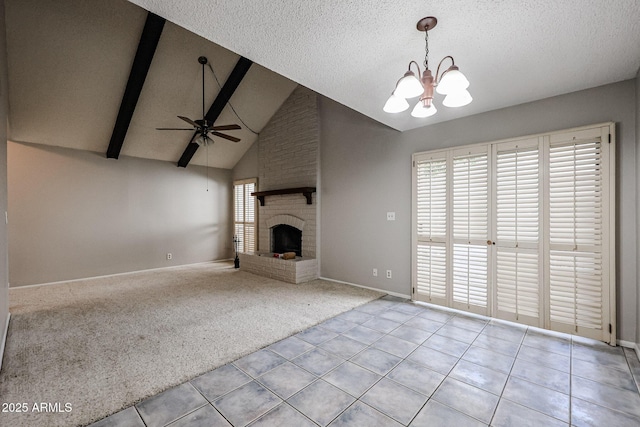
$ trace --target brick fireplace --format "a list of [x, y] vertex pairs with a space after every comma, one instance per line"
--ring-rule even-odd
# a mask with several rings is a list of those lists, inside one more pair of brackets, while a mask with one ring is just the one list
[[[254, 273], [293, 283], [300, 283], [318, 278], [317, 241], [319, 200], [317, 192], [304, 195], [300, 193], [270, 195], [262, 198], [258, 212], [258, 227], [257, 252], [250, 254], [240, 254], [240, 269]], [[318, 184], [318, 153], [319, 131], [317, 108], [317, 95], [312, 91], [299, 85], [260, 134], [258, 141], [258, 192], [267, 192], [295, 188], [316, 188]], [[299, 232], [301, 246], [296, 250], [281, 252], [299, 252], [294, 261], [274, 258], [273, 251], [279, 252], [283, 247], [274, 247], [274, 228], [283, 226], [293, 228]]]

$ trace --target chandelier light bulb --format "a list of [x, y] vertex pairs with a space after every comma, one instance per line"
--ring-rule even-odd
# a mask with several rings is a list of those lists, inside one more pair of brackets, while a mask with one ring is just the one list
[[412, 71], [407, 71], [403, 77], [398, 81], [396, 88], [394, 91], [394, 95], [404, 98], [412, 98], [418, 96], [422, 94], [424, 90], [421, 83]]
[[464, 90], [469, 87], [469, 82], [462, 72], [455, 66], [451, 66], [444, 74], [441, 78], [436, 88], [436, 92], [443, 95], [446, 95], [450, 93]]
[[408, 109], [409, 105], [405, 98], [398, 96], [393, 92], [387, 101], [384, 106], [383, 110], [388, 113], [397, 113], [402, 112]]
[[443, 101], [443, 105], [454, 108], [464, 106], [469, 104], [473, 99], [470, 94], [466, 89], [456, 91], [448, 94]]
[[412, 111], [411, 116], [418, 118], [424, 118], [432, 116], [437, 112], [435, 105], [431, 104], [430, 106], [426, 107], [423, 102], [424, 101], [419, 101], [415, 106]]

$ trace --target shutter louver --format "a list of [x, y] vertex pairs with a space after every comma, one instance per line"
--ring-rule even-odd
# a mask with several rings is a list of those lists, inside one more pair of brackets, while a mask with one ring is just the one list
[[416, 281], [416, 296], [420, 299], [431, 302], [446, 303], [446, 260], [447, 209], [446, 158], [418, 160], [416, 166], [416, 192], [417, 196], [416, 211], [416, 229], [418, 241], [416, 251], [417, 262]]
[[415, 299], [530, 325], [600, 340], [616, 345], [616, 246], [615, 123], [606, 123], [533, 136], [413, 154], [413, 249], [412, 294]]
[[453, 251], [453, 299], [455, 303], [461, 303], [467, 309], [473, 306], [480, 307], [487, 307], [487, 250], [486, 246], [459, 244], [454, 244]]
[[446, 245], [426, 244], [419, 243], [417, 249], [417, 278], [416, 289], [417, 293], [426, 296], [428, 300], [439, 299], [444, 301], [446, 297]]
[[550, 148], [550, 169], [549, 180], [550, 202], [550, 244], [570, 250], [585, 250], [592, 251], [600, 248], [602, 243], [602, 190], [600, 165], [602, 161], [599, 141], [576, 142], [553, 145]]
[[602, 262], [601, 255], [596, 253], [581, 253], [558, 251], [550, 251], [550, 311], [551, 321], [569, 326], [573, 332], [577, 332], [579, 328], [595, 329], [599, 330], [603, 328], [602, 315]]
[[487, 264], [488, 210], [488, 171], [487, 156], [486, 152], [481, 154], [470, 154], [454, 157], [453, 162], [452, 194], [453, 226], [453, 268], [452, 275], [454, 307], [459, 306], [468, 310], [487, 307]]
[[539, 212], [540, 196], [539, 152], [537, 139], [514, 144], [510, 143], [498, 146], [496, 154], [496, 182], [495, 186], [496, 202], [496, 300], [498, 317], [540, 327], [541, 309], [540, 299], [539, 240], [539, 230], [540, 216]]
[[436, 160], [419, 161], [417, 165], [417, 192], [418, 196], [417, 209], [417, 232], [420, 237], [430, 240], [435, 240], [443, 241], [446, 236], [446, 204], [447, 200], [446, 189], [446, 159], [438, 159]]
[[497, 248], [496, 272], [497, 306], [499, 317], [535, 326], [539, 326], [540, 312], [540, 276], [537, 253], [530, 250], [524, 250], [512, 248]]
[[248, 183], [244, 185], [245, 197], [245, 217], [244, 248], [245, 252], [251, 252], [255, 250], [255, 200], [251, 193], [255, 192], [255, 183]]
[[549, 257], [550, 319], [554, 328], [560, 330], [589, 336], [589, 332], [580, 329], [600, 331], [593, 336], [600, 336], [603, 328], [603, 276], [602, 239], [603, 235], [602, 172], [601, 144], [599, 139], [574, 141], [551, 144], [549, 149]]
[[256, 212], [255, 208], [256, 204], [254, 197], [250, 194], [256, 191], [256, 183], [252, 180], [248, 181], [238, 181], [234, 186], [234, 203], [235, 207], [234, 220], [234, 231], [240, 242], [238, 249], [239, 252], [250, 252], [255, 251], [255, 240], [256, 230], [255, 232]]
[[235, 222], [244, 222], [244, 185], [234, 185], [235, 216]]

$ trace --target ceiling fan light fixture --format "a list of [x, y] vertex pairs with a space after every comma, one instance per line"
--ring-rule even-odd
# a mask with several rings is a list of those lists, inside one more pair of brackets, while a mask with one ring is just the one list
[[205, 137], [201, 134], [199, 134], [194, 140], [193, 142], [197, 144], [198, 146], [202, 146], [206, 145], [207, 142]]
[[409, 105], [405, 98], [398, 96], [393, 92], [385, 104], [383, 110], [388, 113], [397, 113], [402, 112], [408, 109]]
[[218, 131], [241, 130], [240, 126], [236, 124], [224, 125], [215, 126], [214, 121], [208, 119], [205, 113], [205, 71], [204, 67], [208, 62], [207, 57], [201, 56], [197, 59], [202, 67], [202, 119], [193, 120], [184, 116], [176, 116], [193, 127], [189, 129], [181, 128], [155, 128], [159, 130], [178, 130], [195, 132], [194, 136], [189, 140], [189, 144], [194, 143], [201, 147], [213, 144], [212, 136], [219, 137], [234, 142], [239, 142], [241, 139]]

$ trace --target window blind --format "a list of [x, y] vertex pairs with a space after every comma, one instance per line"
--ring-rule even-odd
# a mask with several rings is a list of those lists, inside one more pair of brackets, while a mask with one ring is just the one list
[[234, 232], [240, 242], [238, 249], [241, 252], [251, 252], [256, 250], [255, 240], [256, 238], [256, 203], [255, 198], [250, 194], [256, 191], [256, 179], [252, 179], [234, 182]]

